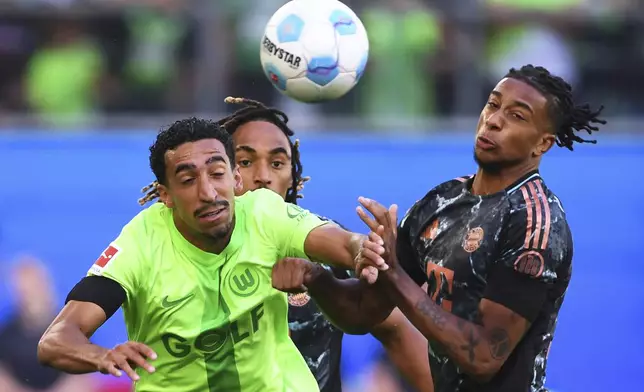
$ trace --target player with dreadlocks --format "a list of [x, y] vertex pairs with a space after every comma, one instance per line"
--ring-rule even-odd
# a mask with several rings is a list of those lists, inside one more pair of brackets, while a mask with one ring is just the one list
[[[346, 231], [285, 200], [270, 189], [260, 189], [237, 196], [242, 187], [242, 179], [236, 162], [232, 136], [218, 124], [205, 119], [185, 118], [160, 131], [150, 149], [150, 166], [158, 183], [155, 189], [161, 203], [155, 203], [142, 211], [123, 227], [120, 234], [111, 242], [69, 294], [65, 306], [39, 341], [38, 356], [42, 363], [70, 373], [102, 372], [116, 376], [128, 375], [135, 382], [135, 392], [185, 391], [294, 392], [319, 390], [318, 383], [289, 335], [287, 296], [272, 287], [270, 276], [274, 263], [286, 257], [301, 257], [352, 269], [366, 236]], [[122, 305], [129, 340], [110, 349], [90, 343], [90, 337]]]
[[[290, 140], [295, 135], [288, 125], [288, 118], [285, 113], [250, 99], [228, 97], [225, 102], [246, 106], [217, 122], [232, 135], [235, 145], [235, 160], [241, 173], [243, 188], [239, 195], [261, 188], [268, 188], [279, 194], [288, 202], [294, 204], [303, 196], [299, 194], [309, 177], [303, 177], [303, 166], [300, 160], [299, 140]], [[322, 392], [341, 392], [341, 352], [343, 332], [328, 321], [306, 293], [289, 294], [289, 326], [291, 337], [315, 376]], [[391, 359], [409, 382], [419, 391], [429, 391], [426, 381], [430, 376], [428, 362], [424, 351], [425, 339], [406, 319], [399, 310], [395, 310], [386, 321], [373, 328], [372, 334], [381, 341]], [[142, 190], [148, 194], [139, 201], [144, 204], [156, 197], [156, 189], [154, 182]], [[350, 278], [348, 270], [332, 267], [324, 267], [339, 279]], [[365, 329], [353, 328], [350, 333], [367, 333]]]
[[[546, 185], [538, 170], [542, 157], [555, 143], [572, 151], [574, 143], [595, 142], [576, 136], [575, 131], [595, 132], [604, 121], [598, 118], [601, 111], [574, 103], [571, 86], [542, 67], [528, 66], [510, 70], [491, 92], [478, 122], [474, 154], [478, 169], [475, 175], [450, 180], [434, 188], [412, 207], [397, 227], [396, 205], [386, 208], [375, 201], [360, 197], [358, 214], [371, 230], [357, 263], [358, 272], [363, 266], [381, 266], [379, 273], [363, 270], [359, 275], [374, 284], [365, 287], [355, 280], [340, 282], [313, 264], [298, 259], [279, 262], [273, 269], [273, 286], [291, 292], [303, 284], [328, 316], [338, 324], [364, 323], [367, 317], [375, 325], [397, 306], [428, 340], [430, 363], [436, 392], [476, 392], [545, 391], [546, 363], [558, 316], [571, 277], [573, 249], [572, 236], [561, 202]], [[333, 292], [333, 303], [325, 302]], [[374, 217], [368, 216], [362, 207], [366, 208]], [[427, 290], [420, 289], [427, 282]]]

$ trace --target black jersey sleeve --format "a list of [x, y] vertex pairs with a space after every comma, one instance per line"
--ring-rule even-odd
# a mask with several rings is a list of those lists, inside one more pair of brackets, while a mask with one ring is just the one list
[[420, 261], [418, 258], [418, 254], [414, 247], [413, 242], [412, 227], [416, 222], [414, 215], [417, 205], [416, 203], [407, 213], [400, 223], [397, 231], [396, 252], [397, 258], [401, 266], [417, 285], [422, 286], [426, 281], [426, 276], [423, 272]]
[[549, 205], [546, 198], [536, 194], [520, 207], [512, 209], [502, 231], [500, 247], [497, 258], [488, 271], [487, 286], [483, 297], [507, 307], [531, 322], [535, 320], [542, 308], [554, 283], [561, 279], [569, 279], [569, 276], [561, 276], [569, 273], [572, 256], [572, 240], [569, 229], [562, 211], [555, 204]]
[[103, 309], [108, 319], [111, 317], [126, 300], [126, 291], [119, 283], [112, 279], [100, 276], [88, 276], [80, 280], [69, 293], [66, 299], [65, 304], [71, 301], [91, 302], [97, 305]]

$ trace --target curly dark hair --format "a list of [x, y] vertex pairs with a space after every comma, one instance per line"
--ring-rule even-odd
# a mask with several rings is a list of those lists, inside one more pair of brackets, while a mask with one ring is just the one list
[[295, 133], [287, 126], [289, 119], [285, 113], [277, 109], [268, 107], [261, 102], [249, 99], [228, 97], [224, 101], [228, 103], [245, 105], [246, 106], [217, 122], [221, 126], [231, 135], [241, 126], [252, 121], [265, 121], [273, 124], [279, 128], [287, 137], [291, 150], [292, 172], [292, 187], [288, 190], [285, 201], [296, 204], [298, 199], [304, 197], [298, 192], [303, 189], [304, 183], [310, 179], [310, 177], [302, 177], [303, 167], [300, 159], [299, 144], [299, 140], [291, 140]]
[[589, 134], [598, 131], [599, 127], [591, 124], [606, 124], [606, 121], [598, 118], [604, 108], [602, 105], [596, 110], [592, 110], [588, 104], [578, 105], [574, 102], [571, 85], [561, 78], [552, 74], [545, 68], [529, 64], [517, 69], [513, 68], [506, 74], [505, 78], [511, 78], [525, 82], [541, 92], [549, 100], [550, 106], [549, 110], [557, 145], [573, 151], [573, 143], [596, 143], [596, 140], [586, 140], [577, 135], [575, 131], [585, 131]]
[[192, 117], [186, 119], [178, 120], [168, 127], [159, 132], [154, 143], [149, 148], [150, 153], [149, 160], [150, 167], [157, 180], [145, 187], [142, 191], [147, 194], [139, 200], [139, 204], [143, 205], [150, 201], [155, 200], [159, 196], [157, 188], [158, 184], [167, 185], [165, 157], [166, 152], [175, 149], [181, 145], [186, 143], [193, 142], [205, 139], [215, 139], [221, 142], [224, 146], [226, 154], [230, 161], [231, 167], [235, 166], [235, 158], [233, 141], [231, 135], [217, 123], [210, 120]]

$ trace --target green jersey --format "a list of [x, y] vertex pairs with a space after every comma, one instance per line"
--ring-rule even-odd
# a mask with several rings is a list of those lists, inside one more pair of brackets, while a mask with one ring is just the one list
[[116, 281], [126, 290], [127, 298], [123, 307], [129, 339], [149, 345], [159, 357], [151, 363], [157, 370], [150, 375], [142, 369], [136, 370], [141, 379], [134, 384], [136, 392], [179, 391], [236, 391], [253, 392], [318, 391], [317, 383], [289, 336], [287, 314], [287, 295], [272, 288], [271, 275], [273, 265], [283, 257], [305, 257], [304, 242], [311, 230], [325, 223], [313, 214], [295, 205], [286, 202], [272, 191], [262, 189], [247, 193], [235, 199], [235, 225], [230, 243], [220, 254], [207, 253], [193, 246], [179, 233], [174, 224], [171, 210], [159, 203], [147, 208], [130, 221], [91, 268], [88, 274], [107, 277]]

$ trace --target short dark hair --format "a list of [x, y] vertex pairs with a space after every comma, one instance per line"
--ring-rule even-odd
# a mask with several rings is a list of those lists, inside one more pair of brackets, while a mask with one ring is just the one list
[[150, 153], [149, 160], [150, 167], [157, 180], [146, 187], [142, 191], [148, 193], [138, 201], [142, 205], [157, 198], [158, 194], [157, 185], [162, 184], [167, 185], [165, 157], [166, 152], [175, 149], [181, 145], [187, 143], [207, 139], [215, 139], [221, 142], [230, 161], [231, 168], [235, 168], [235, 160], [233, 140], [230, 134], [214, 121], [193, 117], [179, 120], [159, 132], [154, 143], [149, 148]]
[[285, 113], [277, 109], [268, 107], [261, 102], [245, 98], [237, 98], [229, 97], [225, 99], [226, 103], [240, 104], [245, 106], [232, 114], [216, 122], [220, 125], [231, 135], [241, 126], [252, 121], [265, 121], [273, 124], [279, 128], [287, 137], [291, 151], [292, 173], [292, 184], [287, 192], [285, 200], [290, 203], [297, 204], [297, 199], [303, 197], [299, 192], [303, 187], [305, 182], [311, 179], [308, 177], [303, 177], [303, 166], [300, 159], [299, 144], [299, 140], [290, 140], [294, 133], [288, 126], [289, 119]]
[[591, 124], [606, 124], [606, 121], [598, 118], [604, 107], [600, 106], [597, 110], [592, 110], [588, 104], [578, 105], [574, 102], [571, 85], [562, 78], [551, 74], [546, 68], [529, 64], [517, 69], [513, 68], [504, 76], [525, 82], [541, 92], [549, 101], [549, 110], [556, 142], [558, 146], [567, 148], [572, 151], [574, 142], [581, 143], [596, 143], [596, 140], [587, 140], [578, 136], [575, 131], [585, 131], [589, 134], [598, 131], [599, 127]]

